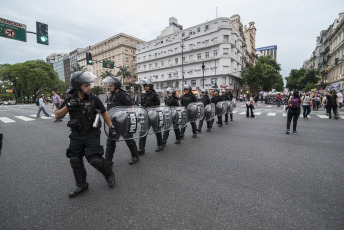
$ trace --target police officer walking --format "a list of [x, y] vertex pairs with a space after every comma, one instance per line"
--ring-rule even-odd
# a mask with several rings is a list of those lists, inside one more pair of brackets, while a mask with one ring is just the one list
[[[225, 101], [229, 101], [230, 99], [229, 100], [229, 95], [227, 94], [225, 90], [221, 90], [222, 95], [220, 96], [222, 96], [222, 100]], [[226, 111], [225, 116], [225, 121], [224, 121], [227, 125], [228, 123], [228, 114]]]
[[72, 89], [68, 93], [73, 94], [64, 101], [55, 114], [56, 119], [62, 119], [69, 111], [70, 119], [67, 125], [72, 131], [69, 136], [70, 140], [70, 144], [65, 155], [70, 159], [70, 163], [73, 170], [77, 188], [68, 195], [72, 198], [80, 194], [88, 189], [88, 184], [86, 180], [86, 170], [83, 161], [84, 156], [91, 165], [103, 174], [110, 188], [112, 188], [115, 184], [115, 176], [110, 164], [102, 156], [104, 152], [103, 146], [100, 145], [100, 127], [101, 127], [99, 115], [100, 113], [110, 128], [109, 133], [113, 133], [114, 128], [106, 110], [100, 99], [90, 93], [92, 89], [90, 85], [93, 81], [97, 77], [88, 71], [78, 71], [73, 74], [71, 78], [71, 85]]
[[[223, 101], [222, 96], [219, 95], [219, 89], [215, 89], [214, 92], [214, 94], [212, 98], [211, 97], [211, 102], [215, 104], [215, 107], [217, 103], [221, 101]], [[219, 127], [222, 127], [222, 116], [217, 116], [218, 118], [218, 122], [217, 122]]]
[[[197, 99], [195, 95], [193, 94], [191, 89], [193, 88], [187, 84], [185, 84], [184, 87], [184, 93], [181, 98], [181, 105], [182, 105], [187, 108], [188, 105], [192, 102], [197, 102]], [[197, 130], [196, 123], [194, 122], [189, 122], [191, 123], [193, 135], [192, 138], [196, 138], [197, 136]], [[186, 127], [182, 127], [184, 128], [181, 128], [181, 138], [185, 137], [184, 136], [185, 131]]]
[[[153, 84], [147, 79], [143, 79], [143, 86], [146, 93], [142, 94], [141, 99], [141, 105], [145, 108], [155, 106], [159, 106], [160, 104], [160, 100], [158, 95], [153, 88]], [[144, 155], [145, 153], [145, 147], [146, 143], [147, 135], [145, 136], [140, 138], [139, 141], [139, 155]], [[162, 135], [161, 132], [157, 133], [156, 132], [157, 145], [156, 152], [159, 152], [163, 150], [163, 148]]]
[[[176, 91], [171, 88], [167, 88], [166, 90], [167, 96], [165, 99], [165, 105], [170, 106], [179, 106], [178, 99], [176, 96]], [[181, 142], [180, 139], [180, 131], [179, 127], [175, 128], [174, 129], [176, 139], [175, 144], [179, 144]], [[169, 130], [168, 130], [164, 132], [163, 137], [163, 144], [166, 144], [169, 134]]]
[[[233, 94], [231, 93], [229, 88], [227, 86], [226, 88], [226, 94], [228, 99], [226, 100], [232, 101], [233, 99]], [[233, 121], [233, 114], [231, 111], [230, 116], [230, 120]], [[226, 114], [225, 119], [226, 122], [227, 120], [226, 125], [228, 122], [228, 114]]]
[[[131, 98], [126, 92], [126, 91], [121, 88], [121, 82], [118, 78], [114, 77], [108, 76], [103, 81], [108, 87], [112, 95], [108, 98], [107, 103], [107, 111], [108, 111], [112, 108], [118, 106], [132, 106], [133, 102]], [[109, 161], [111, 165], [113, 164], [112, 160], [115, 152], [116, 146], [116, 142], [112, 137], [108, 137], [107, 139], [105, 155], [105, 159]], [[131, 159], [129, 162], [130, 166], [138, 162], [139, 160], [139, 156], [137, 148], [136, 143], [133, 139], [125, 140], [125, 141], [131, 153]], [[119, 138], [119, 136], [116, 138], [115, 136], [115, 139]]]
[[[205, 105], [211, 104], [210, 98], [208, 96], [208, 91], [206, 89], [202, 89], [201, 91], [202, 97], [200, 99], [204, 105], [205, 108], [207, 106]], [[198, 131], [200, 134], [202, 129], [203, 123], [204, 119], [205, 120], [204, 116], [203, 119], [199, 121], [199, 123], [197, 131]], [[212, 127], [211, 121], [207, 121], [207, 132], [210, 132]]]

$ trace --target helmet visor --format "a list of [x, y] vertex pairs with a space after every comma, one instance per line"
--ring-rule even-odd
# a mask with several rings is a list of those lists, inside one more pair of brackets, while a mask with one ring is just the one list
[[92, 73], [88, 71], [87, 71], [83, 73], [79, 76], [79, 78], [78, 79], [81, 84], [89, 84], [93, 82], [97, 77], [97, 76]]
[[108, 76], [102, 81], [102, 82], [107, 85], [114, 85], [115, 83], [115, 81], [112, 77]]

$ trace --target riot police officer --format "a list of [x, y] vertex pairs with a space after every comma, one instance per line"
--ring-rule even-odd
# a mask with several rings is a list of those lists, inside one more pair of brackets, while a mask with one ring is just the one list
[[[222, 96], [219, 95], [219, 89], [215, 89], [214, 92], [214, 94], [212, 98], [211, 97], [211, 102], [215, 104], [215, 106], [218, 102], [223, 101]], [[220, 128], [221, 126], [222, 128], [222, 116], [217, 116], [218, 118], [218, 122], [217, 122]]]
[[[131, 98], [126, 92], [126, 91], [121, 88], [121, 82], [118, 78], [109, 76], [102, 81], [106, 84], [110, 91], [111, 95], [108, 99], [107, 102], [107, 111], [108, 111], [112, 108], [118, 106], [132, 106], [133, 102]], [[112, 160], [115, 152], [116, 146], [116, 141], [112, 139], [114, 138], [108, 137], [107, 139], [105, 155], [105, 159], [109, 161], [111, 165], [112, 164], [113, 164]], [[131, 166], [139, 161], [139, 156], [137, 148], [136, 143], [133, 139], [129, 139], [125, 141], [131, 153], [131, 157], [132, 157], [129, 163]], [[119, 136], [115, 138], [118, 140]]]
[[[226, 87], [226, 91], [227, 97], [228, 99], [226, 100], [232, 101], [233, 99], [233, 95], [230, 91], [229, 87]], [[233, 112], [231, 112], [230, 115], [230, 120], [233, 121]], [[228, 114], [226, 114], [227, 118], [225, 120], [229, 121], [228, 120]]]
[[113, 132], [114, 128], [106, 110], [100, 99], [90, 93], [92, 89], [90, 85], [93, 81], [97, 77], [88, 71], [78, 71], [73, 74], [71, 78], [71, 87], [69, 93], [72, 95], [64, 101], [55, 114], [55, 119], [62, 119], [69, 111], [70, 119], [67, 126], [71, 128], [70, 140], [70, 144], [66, 152], [66, 156], [70, 159], [70, 163], [73, 170], [77, 188], [68, 195], [72, 198], [80, 194], [88, 189], [88, 184], [86, 181], [86, 170], [84, 166], [83, 159], [84, 155], [91, 165], [103, 174], [108, 184], [111, 189], [115, 184], [115, 176], [110, 164], [102, 156], [104, 152], [103, 146], [100, 145], [100, 129], [101, 125], [99, 115], [100, 113], [110, 128], [109, 133]]
[[[223, 101], [229, 101], [230, 100], [229, 96], [226, 92], [225, 90], [221, 90], [222, 98]], [[228, 123], [228, 114], [226, 111], [225, 116], [225, 121], [224, 121], [227, 125]]]
[[[172, 88], [168, 88], [166, 89], [167, 97], [165, 97], [165, 105], [172, 106], [179, 106], [178, 99], [176, 96], [176, 92]], [[179, 144], [181, 142], [180, 137], [180, 131], [179, 127], [175, 128], [174, 129], [176, 139], [175, 144]], [[169, 134], [169, 130], [168, 130], [164, 132], [163, 137], [163, 144], [166, 144]]]
[[[184, 87], [184, 93], [181, 98], [181, 105], [185, 106], [187, 108], [188, 105], [192, 102], [197, 102], [197, 98], [192, 92], [192, 87], [187, 84], [185, 84]], [[191, 137], [196, 138], [197, 136], [197, 130], [196, 123], [194, 122], [190, 122], [192, 127], [193, 136]], [[184, 136], [185, 131], [186, 127], [182, 127], [184, 128], [181, 128], [181, 138], [185, 137]]]
[[[202, 89], [201, 91], [202, 97], [200, 99], [204, 105], [204, 107], [209, 104], [211, 103], [210, 98], [208, 96], [208, 91], [206, 89]], [[203, 122], [205, 118], [203, 116], [203, 119], [199, 121], [199, 125], [197, 130], [200, 134], [202, 129], [203, 123]], [[207, 121], [207, 132], [210, 132], [212, 127], [211, 121]]]
[[[160, 100], [158, 95], [153, 88], [153, 84], [147, 79], [143, 79], [143, 84], [142, 84], [146, 93], [142, 94], [141, 99], [141, 105], [146, 108], [149, 107], [155, 106], [159, 106], [160, 104]], [[146, 136], [139, 138], [139, 155], [144, 155], [145, 153], [145, 148], [147, 136]], [[159, 152], [163, 150], [162, 134], [160, 132], [155, 134], [156, 136], [157, 142], [157, 146], [155, 150], [157, 152]]]

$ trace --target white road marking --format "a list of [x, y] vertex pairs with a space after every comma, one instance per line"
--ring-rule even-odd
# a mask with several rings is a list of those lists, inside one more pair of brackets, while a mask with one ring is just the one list
[[316, 115], [320, 118], [328, 118], [328, 116], [324, 115]]
[[283, 117], [286, 117], [287, 115], [287, 113], [283, 113]]
[[242, 112], [240, 113], [237, 114], [243, 115], [247, 113], [245, 112]]
[[17, 121], [11, 119], [7, 117], [0, 117], [0, 120], [5, 123], [12, 123]]
[[261, 115], [263, 113], [259, 112], [255, 112], [254, 115]]
[[30, 117], [20, 116], [15, 116], [16, 118], [26, 121], [32, 121], [36, 119], [28, 118]]
[[277, 114], [275, 113], [268, 113], [267, 116], [275, 116]]

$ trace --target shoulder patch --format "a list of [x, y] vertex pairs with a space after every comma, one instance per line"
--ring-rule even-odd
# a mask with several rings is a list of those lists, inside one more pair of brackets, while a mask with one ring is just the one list
[[132, 100], [130, 96], [127, 94], [125, 97], [125, 98], [127, 101], [131, 101]]

